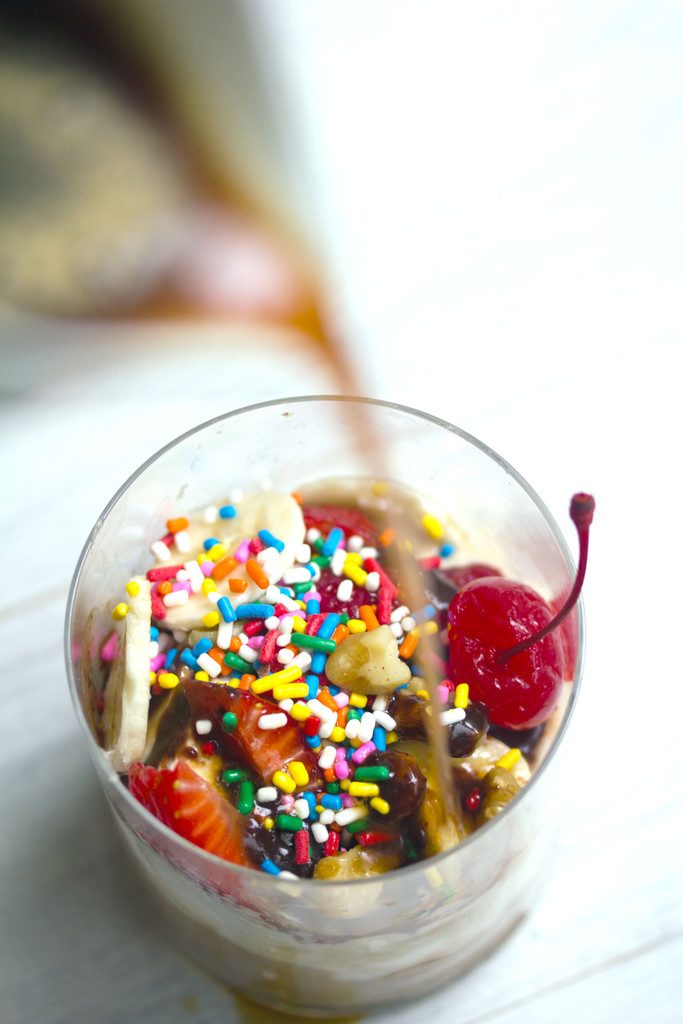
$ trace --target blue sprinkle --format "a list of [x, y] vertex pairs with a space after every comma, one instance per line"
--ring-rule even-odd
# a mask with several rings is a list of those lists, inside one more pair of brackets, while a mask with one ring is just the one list
[[266, 859], [261, 862], [261, 869], [265, 872], [271, 875], [275, 876], [281, 874], [281, 870], [272, 860]]
[[201, 654], [206, 653], [211, 650], [213, 644], [211, 639], [207, 637], [203, 637], [196, 643], [192, 649], [192, 655], [196, 660]]
[[442, 545], [439, 553], [442, 558], [445, 558], [453, 554], [454, 550], [455, 550], [453, 545], [449, 543]]
[[280, 586], [279, 589], [282, 594], [291, 598], [294, 598], [294, 592], [292, 588], [284, 586]]
[[[275, 610], [274, 605], [257, 603], [245, 603], [237, 606], [237, 610], [240, 619], [253, 618], [268, 618], [274, 615]], [[223, 598], [218, 601], [217, 605], [220, 611], [222, 601], [227, 601], [227, 598]], [[226, 621], [233, 621], [237, 616], [233, 611], [233, 620], [226, 619]]]
[[206, 539], [203, 543], [204, 550], [208, 552], [214, 545], [221, 542], [216, 538], [212, 537]]
[[237, 618], [237, 615], [229, 599], [225, 596], [218, 599], [216, 606], [222, 617], [226, 623], [234, 622]]
[[201, 667], [190, 650], [186, 649], [181, 654], [180, 658], [181, 662], [187, 666], [193, 671], [198, 671]]
[[374, 730], [373, 729], [372, 741], [375, 745], [378, 751], [386, 751], [387, 744], [386, 743], [386, 730], [380, 726], [376, 726]]
[[329, 613], [321, 625], [316, 635], [321, 638], [326, 639], [331, 639], [332, 634], [340, 623], [340, 616], [335, 613]]
[[353, 747], [348, 747], [346, 750], [345, 755], [347, 762], [351, 762], [353, 754], [354, 754], [355, 750]]
[[236, 508], [232, 505], [226, 505], [219, 508], [219, 514], [221, 518], [226, 519], [230, 519], [234, 518], [237, 514]]
[[328, 557], [332, 556], [338, 547], [342, 540], [344, 535], [342, 530], [338, 527], [334, 527], [328, 535], [322, 547], [321, 552], [324, 557]]
[[342, 799], [340, 796], [331, 794], [323, 794], [320, 798], [320, 803], [324, 808], [338, 811], [342, 809], [343, 805]]
[[258, 531], [258, 535], [262, 542], [267, 546], [273, 547], [279, 552], [283, 552], [285, 545], [283, 541], [276, 537], [267, 529], [263, 529]]
[[320, 601], [316, 599], [309, 599], [306, 603], [306, 611], [307, 615], [320, 614]]
[[306, 675], [304, 679], [308, 686], [308, 694], [306, 699], [309, 700], [317, 697], [320, 681], [318, 675]]
[[414, 613], [413, 617], [418, 624], [432, 618], [436, 613], [436, 609], [432, 604], [428, 604]]
[[150, 630], [150, 639], [153, 641], [157, 640], [159, 636], [159, 629], [156, 627], [151, 627]]
[[402, 690], [407, 688], [408, 684], [406, 683], [407, 684], [402, 684], [400, 685], [395, 687], [395, 691], [397, 691]]
[[320, 746], [320, 740], [318, 736], [310, 737], [305, 735], [305, 740], [308, 746], [314, 748], [314, 749]]
[[326, 653], [318, 651], [313, 653], [311, 665], [311, 669], [314, 674], [319, 674], [324, 672], [327, 659]]
[[167, 652], [165, 661], [164, 666], [166, 670], [170, 670], [173, 665], [175, 660], [178, 653], [177, 648], [172, 648]]
[[328, 688], [330, 695], [334, 696], [340, 692], [340, 687], [334, 686], [333, 684], [329, 684]]
[[309, 815], [308, 820], [312, 822], [317, 820], [318, 815], [315, 809], [316, 805], [316, 798], [314, 794], [310, 792], [303, 792], [303, 798], [308, 803], [309, 809]]

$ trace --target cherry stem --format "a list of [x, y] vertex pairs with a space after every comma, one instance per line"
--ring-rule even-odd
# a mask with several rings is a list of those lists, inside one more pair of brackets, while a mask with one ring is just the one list
[[577, 530], [579, 542], [579, 559], [577, 571], [573, 586], [562, 608], [554, 618], [543, 627], [515, 645], [497, 654], [496, 662], [501, 663], [531, 647], [552, 632], [569, 614], [579, 598], [586, 572], [589, 541], [589, 531], [595, 508], [595, 500], [590, 494], [578, 493], [572, 497], [570, 505], [570, 516]]

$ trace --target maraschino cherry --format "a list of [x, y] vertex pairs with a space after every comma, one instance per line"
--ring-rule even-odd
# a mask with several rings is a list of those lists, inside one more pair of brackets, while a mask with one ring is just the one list
[[469, 683], [470, 699], [485, 704], [491, 723], [511, 729], [525, 729], [538, 725], [547, 719], [559, 699], [564, 671], [563, 645], [556, 628], [571, 611], [579, 596], [586, 571], [589, 531], [595, 505], [592, 495], [581, 493], [573, 496], [570, 506], [570, 516], [577, 529], [579, 541], [579, 563], [573, 587], [560, 611], [554, 616], [549, 606], [537, 592], [524, 584], [502, 577], [479, 578], [467, 583], [453, 598], [448, 609], [448, 632], [452, 673], [455, 680]]

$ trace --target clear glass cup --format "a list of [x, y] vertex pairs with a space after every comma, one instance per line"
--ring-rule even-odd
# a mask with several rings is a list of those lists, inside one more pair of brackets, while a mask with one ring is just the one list
[[251, 999], [300, 1014], [351, 1013], [429, 993], [474, 965], [508, 935], [533, 903], [546, 870], [549, 847], [559, 816], [557, 749], [574, 704], [583, 660], [583, 612], [580, 604], [569, 620], [570, 641], [578, 653], [572, 679], [566, 681], [564, 704], [549, 725], [541, 763], [520, 796], [499, 815], [451, 851], [373, 879], [350, 882], [281, 879], [220, 860], [168, 831], [129, 794], [96, 741], [96, 700], [103, 681], [97, 652], [111, 628], [110, 609], [124, 581], [148, 562], [149, 543], [162, 533], [166, 518], [209, 505], [237, 485], [247, 493], [264, 486], [287, 491], [324, 477], [358, 477], [367, 473], [362, 444], [348, 442], [360, 411], [384, 441], [385, 477], [416, 490], [447, 510], [461, 529], [461, 561], [487, 562], [535, 588], [548, 599], [558, 599], [570, 586], [575, 570], [562, 533], [537, 495], [512, 467], [478, 440], [442, 420], [389, 403], [334, 397], [305, 397], [255, 405], [212, 420], [172, 442], [142, 466], [115, 495], [98, 520], [79, 559], [69, 597], [66, 625], [67, 669], [74, 706], [125, 845], [156, 897], [159, 911], [171, 924], [171, 934], [193, 958]]

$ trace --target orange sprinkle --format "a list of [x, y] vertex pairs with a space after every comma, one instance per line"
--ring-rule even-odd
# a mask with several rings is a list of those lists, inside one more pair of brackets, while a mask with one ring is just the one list
[[239, 637], [232, 637], [230, 641], [229, 647], [228, 649], [233, 653], [238, 653], [240, 648], [242, 645]]
[[298, 492], [291, 492], [291, 495], [294, 500], [301, 506], [303, 503], [303, 499], [300, 493]]
[[323, 775], [327, 782], [331, 783], [338, 782], [337, 777], [333, 767], [324, 770]]
[[228, 581], [230, 591], [233, 593], [244, 593], [248, 586], [247, 580], [235, 578], [230, 578]]
[[367, 631], [373, 630], [379, 628], [379, 624], [375, 612], [371, 606], [367, 605], [362, 605], [359, 610], [359, 615], [361, 619], [366, 625]]
[[186, 530], [189, 526], [189, 522], [187, 518], [183, 517], [176, 517], [178, 518], [173, 518], [166, 521], [166, 526], [169, 532], [174, 534], [181, 531]]
[[210, 657], [218, 663], [221, 667], [223, 673], [227, 673], [229, 670], [223, 666], [223, 658], [225, 653], [226, 652], [217, 647], [213, 647], [209, 652]]
[[406, 635], [399, 648], [399, 655], [403, 658], [407, 659], [411, 657], [417, 647], [418, 641], [418, 637], [414, 631], [412, 631]]
[[172, 592], [173, 588], [171, 581], [164, 581], [159, 584], [158, 589], [158, 593], [163, 596]]
[[350, 631], [348, 630], [347, 626], [343, 624], [339, 624], [334, 631], [331, 637], [338, 645], [350, 635]]
[[379, 537], [379, 541], [382, 546], [386, 547], [390, 545], [393, 541], [395, 537], [396, 533], [395, 528], [388, 528], [380, 533]]
[[238, 563], [232, 556], [227, 556], [217, 562], [212, 571], [211, 575], [213, 579], [220, 580], [229, 575], [236, 567]]
[[317, 698], [319, 701], [331, 710], [338, 712], [339, 708], [326, 687], [324, 687], [318, 692]]
[[345, 706], [339, 709], [337, 720], [337, 725], [343, 728], [346, 726], [348, 719], [348, 706]]
[[247, 574], [259, 588], [265, 590], [270, 586], [270, 580], [265, 574], [260, 564], [254, 559], [248, 559], [246, 563], [246, 570]]
[[249, 690], [252, 682], [254, 682], [257, 676], [247, 673], [242, 675], [238, 686], [242, 689]]

